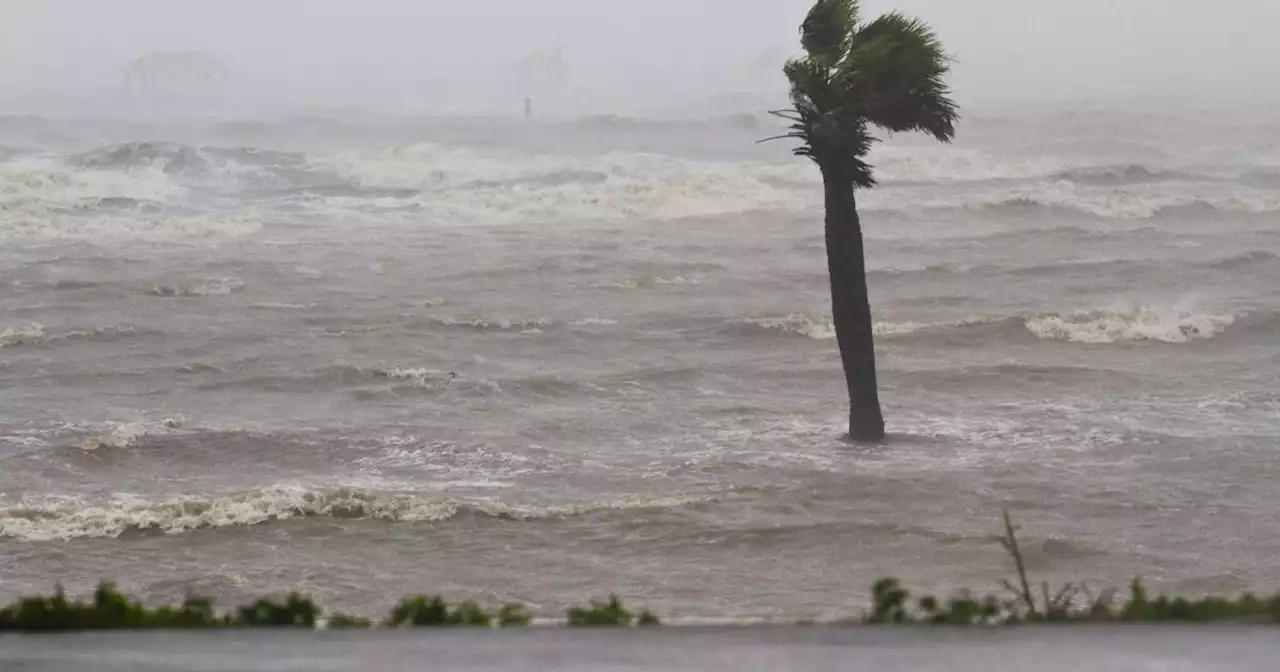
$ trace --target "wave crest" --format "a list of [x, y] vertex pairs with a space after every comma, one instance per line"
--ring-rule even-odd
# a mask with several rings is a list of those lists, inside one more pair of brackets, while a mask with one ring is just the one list
[[1046, 218], [1096, 218], [1130, 220], [1202, 219], [1211, 220], [1226, 216], [1245, 216], [1280, 212], [1280, 202], [1273, 194], [1236, 195], [1218, 199], [1190, 199], [1167, 195], [1145, 195], [1117, 189], [1103, 193], [1078, 193], [1072, 189], [1048, 189], [1010, 197], [1001, 196], [993, 200], [963, 203], [958, 205], [944, 204], [932, 206], [928, 209], [940, 212], [953, 212], [958, 207], [961, 211], [986, 217], [999, 216], [1022, 219], [1037, 217]]
[[1074, 168], [1059, 172], [1051, 176], [1054, 179], [1089, 185], [1103, 185], [1141, 184], [1190, 178], [1194, 176], [1178, 172], [1148, 168], [1140, 164], [1132, 163]]
[[164, 501], [134, 501], [88, 506], [64, 499], [0, 510], [0, 536], [27, 541], [57, 541], [84, 538], [112, 538], [130, 532], [155, 532], [175, 534], [211, 528], [255, 525], [298, 518], [321, 517], [340, 519], [367, 519], [394, 522], [439, 522], [471, 514], [516, 522], [569, 517], [614, 510], [670, 508], [716, 501], [715, 496], [629, 497], [608, 501], [540, 507], [492, 502], [461, 502], [452, 499], [410, 494], [376, 493], [353, 488], [312, 489], [290, 486], [276, 486], [271, 488], [250, 490], [214, 498], [180, 498]]
[[128, 142], [104, 147], [72, 156], [69, 162], [73, 165], [94, 170], [145, 168], [157, 168], [167, 174], [180, 174], [196, 172], [206, 172], [214, 161], [195, 147], [166, 143], [140, 142]]
[[[1029, 333], [1037, 338], [1087, 344], [1105, 344], [1150, 341], [1178, 344], [1214, 338], [1242, 320], [1246, 328], [1270, 328], [1275, 318], [1267, 314], [1204, 313], [1187, 309], [1141, 306], [1121, 307], [1028, 315], [992, 315], [948, 322], [879, 321], [872, 326], [876, 338], [911, 339], [955, 338], [960, 335], [987, 340], [1024, 338]], [[835, 330], [830, 314], [813, 314], [797, 312], [784, 316], [754, 316], [739, 322], [770, 333], [806, 337], [820, 340], [835, 339]]]
[[[418, 191], [420, 203], [455, 218], [489, 224], [552, 220], [613, 220], [637, 217], [660, 219], [705, 216], [760, 210], [805, 210], [815, 206], [816, 175], [803, 164], [781, 164], [696, 161], [655, 154], [617, 152], [591, 157], [537, 154], [422, 144], [378, 150], [362, 150], [309, 156], [307, 169], [367, 190], [405, 189]], [[805, 184], [803, 190], [781, 186], [778, 180]]]
[[1079, 343], [1100, 344], [1140, 341], [1156, 341], [1168, 343], [1185, 343], [1190, 341], [1213, 338], [1235, 322], [1233, 315], [1210, 315], [1178, 309], [1158, 309], [1145, 307], [1124, 309], [1082, 311], [1066, 314], [1051, 314], [1026, 318], [1025, 328], [1038, 338], [1049, 340], [1062, 340]]
[[43, 325], [36, 323], [26, 325], [7, 328], [0, 332], [0, 347], [5, 347], [41, 343], [47, 338]]
[[237, 278], [213, 278], [192, 282], [171, 285], [159, 284], [150, 287], [149, 293], [159, 296], [172, 297], [189, 297], [222, 296], [228, 295], [245, 287], [245, 283]]
[[495, 331], [515, 331], [523, 333], [539, 333], [544, 329], [554, 325], [554, 321], [549, 319], [540, 317], [522, 318], [492, 317], [479, 315], [472, 316], [451, 316], [431, 317], [425, 318], [428, 322], [444, 327], [469, 329], [480, 332]]
[[[817, 340], [835, 339], [835, 328], [831, 314], [814, 315], [797, 311], [787, 316], [777, 317], [768, 316], [748, 318], [746, 322], [751, 325], [772, 332], [803, 336]], [[873, 324], [873, 335], [884, 337], [903, 335], [938, 326], [914, 322], [898, 322], [878, 321]]]
[[1264, 250], [1253, 250], [1210, 263], [1207, 266], [1220, 269], [1236, 269], [1250, 267], [1257, 265], [1270, 265], [1280, 262], [1280, 255]]

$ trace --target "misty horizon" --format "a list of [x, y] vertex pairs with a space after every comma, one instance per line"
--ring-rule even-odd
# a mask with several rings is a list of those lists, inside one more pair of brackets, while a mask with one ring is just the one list
[[[548, 116], [567, 117], [609, 113], [640, 115], [712, 110], [745, 111], [785, 104], [786, 88], [780, 65], [798, 49], [796, 29], [809, 3], [803, 0], [776, 3], [706, 0], [695, 5], [662, 0], [625, 8], [579, 0], [549, 0], [534, 7], [508, 0], [484, 5], [386, 0], [363, 3], [165, 3], [154, 0], [124, 0], [110, 4], [68, 0], [8, 0], [0, 16], [0, 113], [16, 113], [51, 108], [81, 114], [81, 107], [117, 112], [145, 109], [124, 87], [121, 67], [148, 52], [203, 51], [225, 64], [230, 73], [225, 89], [166, 102], [219, 114], [325, 108], [488, 115], [517, 115], [525, 96], [533, 97]], [[962, 106], [990, 113], [1026, 104], [1080, 101], [1152, 108], [1171, 103], [1234, 108], [1275, 98], [1256, 74], [1275, 59], [1267, 29], [1280, 15], [1275, 6], [1248, 0], [1227, 0], [1209, 14], [1189, 2], [1128, 2], [1123, 7], [1097, 0], [1047, 7], [1005, 0], [989, 0], [962, 8], [939, 0], [863, 2], [864, 17], [898, 9], [932, 23], [957, 61], [951, 83]], [[540, 83], [519, 67], [522, 57], [562, 47], [566, 66], [559, 84]], [[1186, 49], [1189, 36], [1213, 49]]]

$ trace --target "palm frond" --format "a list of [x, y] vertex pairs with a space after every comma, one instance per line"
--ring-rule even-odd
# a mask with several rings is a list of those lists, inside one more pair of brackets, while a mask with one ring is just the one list
[[840, 63], [848, 52], [849, 39], [858, 23], [858, 0], [818, 0], [808, 13], [800, 28], [801, 42], [810, 60], [827, 67], [833, 67]]
[[798, 141], [793, 153], [811, 158], [821, 166], [825, 174], [836, 174], [862, 188], [875, 185], [871, 166], [863, 160], [877, 139], [869, 132], [872, 125], [891, 131], [924, 131], [945, 142], [954, 136], [958, 111], [945, 80], [952, 65], [935, 33], [924, 22], [893, 11], [864, 24], [859, 22], [857, 0], [817, 0], [801, 27], [801, 42], [808, 56], [788, 61], [783, 70], [790, 83], [791, 109], [771, 112], [788, 122], [787, 132], [767, 140], [789, 139]]
[[875, 184], [870, 165], [861, 160], [876, 140], [867, 131], [867, 123], [858, 106], [845, 99], [844, 93], [832, 78], [836, 71], [806, 58], [789, 60], [783, 69], [791, 84], [791, 109], [770, 112], [790, 122], [787, 133], [767, 139], [794, 139], [799, 143], [793, 151], [796, 155], [808, 157], [826, 169], [837, 166], [858, 186], [869, 187]]
[[862, 98], [867, 121], [891, 131], [923, 131], [944, 142], [950, 141], [954, 136], [959, 110], [944, 79], [949, 74], [951, 62], [935, 32], [921, 20], [891, 11], [863, 25], [850, 37], [850, 53], [841, 66], [840, 78], [846, 94]]

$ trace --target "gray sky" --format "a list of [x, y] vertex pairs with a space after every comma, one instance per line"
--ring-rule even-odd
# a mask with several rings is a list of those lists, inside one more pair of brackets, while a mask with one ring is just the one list
[[[240, 89], [265, 99], [280, 98], [324, 104], [452, 104], [462, 108], [506, 105], [528, 87], [512, 65], [523, 53], [560, 42], [569, 65], [563, 99], [590, 111], [654, 109], [728, 94], [780, 94], [783, 90], [778, 69], [752, 70], [749, 61], [765, 49], [794, 50], [797, 26], [809, 4], [808, 0], [480, 0], [0, 0], [0, 82], [8, 92], [33, 89], [74, 94], [119, 88], [119, 65], [150, 50], [206, 50], [232, 67]], [[931, 21], [959, 60], [953, 82], [961, 102], [991, 106], [1002, 101], [1169, 96], [1206, 99], [1270, 97], [1280, 51], [1271, 35], [1280, 19], [1280, 3], [1270, 0], [1221, 0], [1216, 3], [1160, 0], [864, 0], [864, 14], [898, 8]]]

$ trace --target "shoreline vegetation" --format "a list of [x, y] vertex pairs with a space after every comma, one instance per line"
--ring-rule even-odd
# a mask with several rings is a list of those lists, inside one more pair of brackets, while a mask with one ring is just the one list
[[[1027, 574], [1011, 517], [1005, 512], [1002, 545], [1015, 562], [1017, 580], [1003, 582], [1008, 595], [979, 595], [961, 590], [943, 601], [932, 595], [913, 596], [897, 579], [883, 578], [872, 586], [873, 605], [861, 615], [834, 624], [996, 626], [1041, 623], [1280, 623], [1280, 592], [1266, 598], [1247, 593], [1233, 598], [1210, 596], [1197, 599], [1150, 595], [1139, 578], [1131, 583], [1127, 600], [1117, 602], [1118, 590], [1109, 589], [1095, 595], [1085, 584], [1067, 584], [1055, 590], [1045, 581], [1037, 594]], [[177, 606], [148, 607], [127, 597], [111, 583], [103, 582], [88, 603], [69, 599], [59, 586], [52, 597], [28, 597], [0, 609], [0, 632], [70, 632], [107, 630], [257, 628], [346, 629], [444, 627], [512, 628], [532, 625], [535, 614], [521, 603], [508, 603], [492, 611], [470, 599], [450, 606], [441, 596], [421, 595], [403, 598], [382, 621], [340, 612], [326, 612], [307, 595], [293, 592], [280, 599], [262, 598], [229, 612], [219, 613], [210, 599], [191, 595]], [[659, 618], [646, 608], [634, 613], [614, 594], [607, 599], [567, 608], [563, 623], [569, 627], [644, 627], [661, 625]]]

